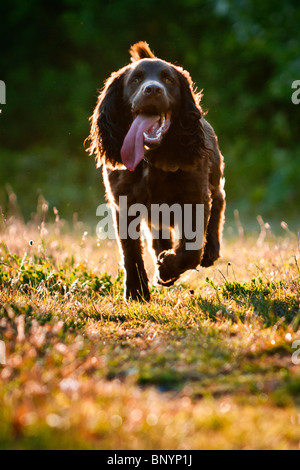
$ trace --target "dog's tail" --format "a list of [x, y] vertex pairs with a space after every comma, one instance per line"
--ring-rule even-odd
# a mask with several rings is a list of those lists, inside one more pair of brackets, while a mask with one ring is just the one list
[[129, 51], [131, 56], [131, 61], [133, 62], [146, 58], [155, 58], [155, 55], [151, 50], [147, 42], [144, 41], [140, 41], [131, 46], [131, 47]]

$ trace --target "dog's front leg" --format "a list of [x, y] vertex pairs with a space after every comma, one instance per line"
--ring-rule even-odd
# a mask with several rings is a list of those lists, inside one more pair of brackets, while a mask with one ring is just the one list
[[162, 252], [158, 257], [158, 271], [159, 275], [158, 282], [163, 285], [167, 286], [171, 285], [187, 270], [196, 268], [200, 263], [203, 253], [206, 237], [207, 227], [210, 213], [211, 201], [207, 197], [203, 204], [190, 204], [183, 208], [181, 228], [180, 238], [178, 244], [175, 249], [170, 249]]
[[[142, 255], [143, 253], [143, 248], [140, 236], [135, 239], [130, 237], [131, 233], [128, 233], [128, 228], [130, 224], [135, 218], [126, 216], [126, 226], [122, 225], [122, 218], [124, 214], [116, 211], [116, 221], [120, 247], [122, 251], [125, 274], [125, 282], [124, 286], [125, 290], [125, 298], [128, 300], [150, 301], [150, 294], [148, 284], [148, 277], [146, 272]], [[140, 224], [137, 224], [135, 230], [136, 234], [140, 232]]]

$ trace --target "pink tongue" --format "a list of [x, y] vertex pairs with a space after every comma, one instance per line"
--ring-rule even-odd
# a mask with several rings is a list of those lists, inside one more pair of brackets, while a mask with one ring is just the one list
[[121, 156], [123, 164], [131, 171], [135, 169], [138, 164], [144, 157], [144, 132], [148, 131], [160, 118], [160, 116], [148, 116], [139, 114], [134, 120], [124, 140], [121, 151]]

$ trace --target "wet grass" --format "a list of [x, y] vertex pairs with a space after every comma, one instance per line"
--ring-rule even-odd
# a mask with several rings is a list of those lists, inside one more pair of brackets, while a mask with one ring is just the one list
[[0, 339], [5, 343], [6, 363], [0, 366], [0, 447], [21, 449], [86, 448], [115, 449], [298, 449], [300, 438], [300, 358], [297, 352], [300, 346], [299, 279], [300, 281], [298, 237], [282, 224], [282, 236], [275, 237], [268, 224], [254, 237], [225, 235], [223, 258], [213, 268], [188, 273], [170, 289], [152, 286], [152, 302], [148, 304], [126, 303], [123, 299], [122, 271], [118, 265], [117, 245], [112, 242], [100, 242], [79, 223], [68, 230], [58, 216], [55, 223], [47, 225], [44, 218], [25, 225], [17, 218], [11, 217], [1, 223], [0, 268]]

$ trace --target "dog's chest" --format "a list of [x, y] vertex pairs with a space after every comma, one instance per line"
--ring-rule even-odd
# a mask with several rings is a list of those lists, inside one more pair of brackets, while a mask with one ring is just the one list
[[170, 172], [166, 172], [155, 168], [149, 165], [145, 162], [143, 169], [142, 175], [143, 179], [143, 189], [145, 196], [147, 193], [147, 200], [148, 204], [159, 204], [164, 203], [171, 204], [175, 202], [179, 197], [182, 190], [183, 180], [182, 182], [182, 177], [179, 173], [177, 174]]

